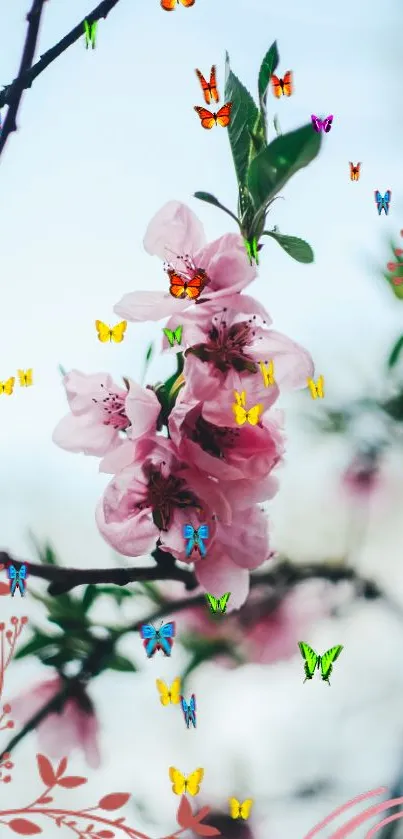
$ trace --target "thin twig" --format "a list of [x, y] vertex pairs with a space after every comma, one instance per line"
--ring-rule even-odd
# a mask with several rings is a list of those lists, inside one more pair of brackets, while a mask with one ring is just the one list
[[12, 86], [13, 89], [6, 103], [9, 107], [0, 136], [0, 156], [4, 148], [10, 134], [17, 130], [16, 119], [24, 87], [22, 80], [31, 68], [34, 57], [39, 31], [40, 23], [44, 4], [47, 0], [33, 0], [33, 4], [29, 13], [27, 14], [28, 28], [20, 64], [18, 75]]
[[[63, 38], [60, 41], [41, 56], [39, 61], [33, 66], [25, 67], [22, 73], [22, 67], [17, 78], [0, 93], [0, 108], [11, 104], [14, 98], [18, 93], [21, 98], [22, 91], [31, 87], [32, 83], [42, 71], [57, 58], [84, 34], [84, 22], [86, 19], [90, 25], [101, 18], [106, 18], [108, 14], [120, 0], [102, 0], [102, 2], [94, 9]], [[45, 2], [45, 0], [35, 0], [37, 2]]]

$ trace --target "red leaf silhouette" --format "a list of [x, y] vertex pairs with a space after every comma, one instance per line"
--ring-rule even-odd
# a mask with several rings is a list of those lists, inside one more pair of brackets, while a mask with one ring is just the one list
[[179, 825], [183, 828], [189, 828], [193, 824], [194, 820], [193, 814], [190, 803], [185, 796], [182, 796], [178, 809], [177, 814], [177, 821]]
[[193, 815], [193, 817], [194, 821], [199, 822], [203, 820], [208, 814], [210, 811], [210, 807], [207, 806], [203, 806], [197, 813]]
[[114, 833], [108, 830], [102, 830], [97, 833], [97, 837], [101, 837], [103, 839], [114, 839], [112, 838], [116, 835]]
[[57, 780], [58, 786], [66, 788], [74, 788], [87, 783], [87, 779], [83, 777], [75, 776], [68, 776]]
[[56, 777], [51, 763], [48, 758], [41, 754], [37, 754], [37, 761], [39, 773], [42, 781], [46, 787], [52, 787], [56, 782]]
[[197, 823], [192, 826], [193, 832], [199, 835], [204, 836], [211, 836], [222, 835], [220, 831], [216, 828], [209, 825], [206, 825]]
[[66, 757], [63, 757], [60, 762], [58, 767], [56, 771], [56, 777], [59, 779], [64, 773], [67, 767], [68, 762]]
[[126, 804], [129, 799], [131, 794], [125, 793], [113, 793], [103, 797], [98, 803], [98, 807], [105, 810], [110, 811], [114, 810], [119, 809]]
[[53, 801], [53, 797], [51, 796], [44, 796], [40, 798], [37, 803], [40, 804], [45, 804]]
[[42, 833], [42, 829], [32, 822], [25, 819], [14, 819], [7, 824], [14, 832], [23, 835], [32, 835]]
[[0, 596], [9, 594], [10, 592], [10, 588], [8, 584], [3, 582], [0, 582]]

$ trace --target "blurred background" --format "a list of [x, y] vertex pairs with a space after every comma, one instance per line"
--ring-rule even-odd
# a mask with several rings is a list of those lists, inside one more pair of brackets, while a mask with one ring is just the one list
[[[268, 308], [276, 328], [308, 348], [325, 380], [326, 400], [313, 402], [305, 392], [282, 400], [288, 441], [279, 494], [270, 505], [272, 548], [295, 563], [350, 563], [360, 575], [376, 582], [389, 598], [356, 598], [348, 583], [311, 582], [299, 588], [250, 635], [234, 628], [245, 662], [230, 669], [212, 660], [190, 674], [187, 691], [196, 693], [199, 707], [197, 731], [187, 731], [178, 712], [159, 705], [154, 678], [172, 681], [190, 662], [193, 648], [176, 643], [173, 659], [145, 660], [138, 634], [127, 634], [118, 649], [138, 667], [136, 674], [108, 670], [88, 687], [100, 724], [101, 764], [84, 790], [65, 791], [63, 801], [81, 805], [111, 790], [130, 790], [129, 823], [158, 837], [172, 828], [177, 803], [167, 776], [169, 764], [186, 773], [205, 767], [201, 801], [226, 813], [228, 795], [256, 800], [248, 825], [255, 839], [298, 839], [334, 808], [360, 793], [381, 785], [399, 789], [403, 761], [402, 658], [403, 630], [403, 498], [401, 425], [377, 407], [400, 394], [399, 364], [387, 375], [387, 357], [403, 329], [402, 305], [382, 275], [403, 224], [401, 145], [403, 117], [399, 106], [403, 65], [401, 42], [403, 11], [400, 0], [319, 2], [288, 0], [286, 8], [254, 0], [196, 0], [195, 7], [164, 14], [157, 0], [122, 0], [98, 26], [96, 50], [86, 50], [83, 37], [50, 66], [24, 94], [16, 133], [10, 137], [1, 159], [1, 281], [0, 380], [33, 366], [35, 385], [0, 400], [0, 547], [21, 558], [35, 559], [30, 532], [40, 544], [50, 543], [61, 563], [79, 567], [106, 567], [119, 561], [97, 532], [93, 511], [109, 477], [98, 473], [98, 460], [64, 452], [52, 444], [51, 432], [68, 409], [58, 367], [142, 378], [145, 352], [151, 341], [160, 349], [161, 323], [131, 325], [122, 345], [99, 344], [93, 320], [116, 323], [113, 307], [126, 291], [163, 288], [162, 264], [145, 253], [141, 243], [149, 220], [168, 199], [186, 202], [201, 217], [208, 240], [234, 229], [228, 217], [191, 197], [195, 190], [211, 191], [224, 205], [236, 209], [236, 185], [226, 131], [202, 132], [192, 106], [202, 103], [194, 67], [206, 76], [216, 62], [220, 88], [224, 86], [224, 52], [228, 49], [232, 68], [255, 97], [260, 61], [275, 38], [281, 57], [278, 74], [294, 70], [295, 94], [289, 99], [268, 97], [269, 120], [277, 114], [282, 132], [294, 130], [315, 115], [335, 114], [318, 159], [289, 182], [269, 219], [281, 232], [306, 238], [316, 252], [313, 266], [295, 263], [270, 238], [264, 245], [258, 279], [249, 291]], [[16, 75], [26, 32], [27, 1], [0, 4], [0, 81], [6, 86]], [[38, 57], [90, 12], [88, 0], [49, 0], [42, 19]], [[100, 626], [129, 624], [153, 610], [144, 597], [125, 598], [120, 606], [107, 594], [94, 602], [90, 618]], [[338, 643], [345, 645], [328, 687], [317, 678], [303, 685], [303, 665], [296, 644], [301, 638], [321, 652]], [[7, 787], [7, 807], [21, 803], [21, 784], [36, 790], [36, 735], [30, 734], [14, 751], [14, 783]], [[3, 699], [8, 700], [55, 672], [31, 656], [10, 665]], [[29, 594], [26, 598], [1, 598], [2, 620], [27, 613], [31, 627], [46, 628], [46, 608]], [[154, 355], [145, 382], [163, 381], [172, 371], [172, 358]], [[393, 190], [389, 217], [377, 215], [373, 190]], [[195, 615], [177, 615], [179, 632], [195, 631]], [[362, 161], [360, 182], [350, 182], [348, 161]], [[87, 774], [79, 751], [69, 767], [75, 774]], [[182, 596], [182, 587], [164, 585], [165, 596]], [[31, 579], [28, 590], [44, 593], [44, 587]], [[233, 823], [222, 834], [236, 839]]]

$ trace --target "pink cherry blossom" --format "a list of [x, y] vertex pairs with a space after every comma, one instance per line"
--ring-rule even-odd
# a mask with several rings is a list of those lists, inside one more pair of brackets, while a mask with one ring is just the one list
[[223, 415], [217, 418], [221, 421], [214, 424], [203, 418], [203, 403], [192, 400], [188, 402], [184, 396], [186, 388], [181, 394], [169, 418], [169, 429], [171, 438], [187, 462], [196, 465], [198, 469], [207, 473], [222, 481], [251, 479], [255, 484], [261, 478], [267, 476], [280, 460], [284, 451], [284, 441], [281, 428], [281, 413], [275, 411], [273, 415], [266, 413], [260, 427], [253, 427], [249, 425], [235, 427], [231, 417], [227, 428], [224, 424], [228, 418], [228, 406], [219, 401], [217, 405], [217, 412], [221, 411]]
[[[50, 713], [36, 728], [39, 746], [42, 752], [51, 758], [67, 757], [76, 749], [81, 749], [89, 766], [94, 769], [98, 768], [101, 763], [98, 742], [98, 735], [99, 727], [92, 703], [82, 687], [77, 687], [75, 695], [68, 699], [60, 713]], [[58, 676], [49, 680], [41, 682], [12, 700], [13, 716], [22, 726], [60, 691], [63, 686], [63, 682]]]
[[87, 375], [77, 370], [73, 370], [63, 378], [71, 412], [59, 422], [53, 434], [53, 441], [62, 448], [75, 452], [82, 452], [87, 455], [101, 456], [116, 450], [123, 442], [122, 432], [126, 432], [131, 440], [135, 440], [154, 429], [160, 412], [160, 405], [156, 396], [150, 389], [144, 389], [134, 382], [130, 381], [128, 391], [117, 386], [110, 375], [105, 373], [91, 374]]
[[212, 538], [216, 528], [213, 512], [225, 521], [230, 521], [231, 511], [216, 482], [204, 474], [188, 467], [181, 459], [172, 442], [161, 436], [154, 435], [140, 440], [135, 448], [135, 462], [118, 472], [108, 486], [97, 508], [97, 524], [104, 538], [119, 552], [128, 556], [140, 556], [153, 550], [159, 538], [161, 550], [170, 551], [174, 556], [183, 558], [185, 543], [183, 537], [183, 525], [189, 523], [198, 528], [201, 522], [208, 521]]
[[239, 292], [256, 278], [256, 268], [250, 266], [241, 236], [237, 234], [227, 234], [207, 245], [202, 225], [193, 212], [185, 205], [172, 200], [162, 208], [151, 221], [147, 230], [144, 241], [145, 250], [152, 255], [156, 255], [170, 264], [172, 268], [189, 278], [189, 259], [195, 270], [202, 269], [206, 272], [209, 281], [197, 301], [175, 299], [169, 292], [169, 282], [167, 277], [161, 276], [164, 291], [139, 291], [126, 294], [114, 308], [115, 313], [130, 321], [157, 321], [171, 315], [181, 317], [186, 310], [193, 311], [206, 301], [215, 305], [230, 295]]

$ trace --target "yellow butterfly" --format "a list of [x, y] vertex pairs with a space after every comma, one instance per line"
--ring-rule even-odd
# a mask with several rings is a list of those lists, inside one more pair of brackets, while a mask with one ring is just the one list
[[271, 359], [267, 368], [262, 360], [259, 364], [263, 379], [265, 388], [275, 384], [274, 373], [274, 363]]
[[186, 777], [174, 767], [170, 766], [169, 769], [169, 776], [172, 783], [172, 791], [179, 796], [186, 792], [193, 796], [197, 795], [200, 790], [200, 784], [204, 776], [204, 768], [199, 768]]
[[320, 398], [324, 398], [324, 377], [322, 374], [318, 379], [316, 384], [311, 378], [307, 378], [307, 383], [312, 397], [313, 399]]
[[160, 694], [160, 700], [161, 704], [165, 706], [170, 703], [175, 704], [179, 704], [181, 692], [181, 680], [178, 676], [172, 683], [170, 687], [161, 679], [156, 679], [157, 688]]
[[99, 320], [95, 320], [95, 324], [98, 334], [98, 339], [103, 343], [108, 341], [118, 343], [122, 343], [127, 326], [127, 321], [123, 321], [117, 324], [113, 328]]
[[246, 799], [243, 803], [239, 802], [236, 798], [229, 798], [230, 814], [233, 819], [242, 819], [247, 820], [249, 817], [253, 803], [253, 799]]
[[254, 427], [259, 421], [261, 412], [263, 408], [262, 404], [258, 404], [246, 411], [246, 392], [242, 391], [241, 393], [234, 391], [235, 398], [236, 402], [232, 406], [236, 423], [239, 425], [243, 425], [247, 422]]
[[30, 368], [24, 371], [18, 368], [17, 372], [19, 383], [21, 387], [27, 387], [33, 385], [33, 370], [34, 369]]
[[13, 391], [15, 382], [15, 378], [11, 376], [8, 380], [4, 381], [0, 381], [0, 394], [12, 395]]

